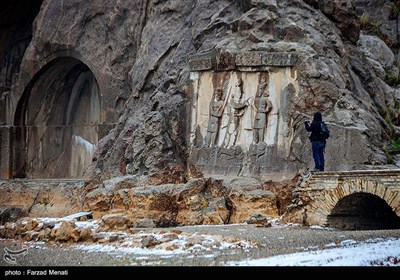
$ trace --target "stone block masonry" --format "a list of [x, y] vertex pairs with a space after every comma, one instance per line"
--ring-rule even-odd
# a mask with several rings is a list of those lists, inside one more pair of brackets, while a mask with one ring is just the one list
[[[344, 219], [350, 219], [350, 216], [359, 216], [359, 219], [364, 219], [369, 212], [373, 211], [375, 216], [385, 209], [389, 212], [393, 212], [394, 216], [400, 217], [400, 170], [361, 170], [359, 171], [325, 172], [312, 174], [307, 184], [299, 188], [295, 191], [298, 198], [286, 215], [285, 220], [323, 226], [328, 225], [328, 220], [330, 216], [342, 215]], [[389, 226], [396, 226], [398, 222], [395, 217]]]

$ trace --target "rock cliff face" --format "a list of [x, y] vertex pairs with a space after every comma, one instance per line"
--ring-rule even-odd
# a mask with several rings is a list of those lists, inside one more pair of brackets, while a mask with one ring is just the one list
[[[1, 101], [0, 105], [1, 177], [57, 178], [82, 177], [95, 181], [130, 175], [146, 175], [150, 184], [184, 184], [191, 178], [210, 173], [224, 175], [275, 175], [280, 172], [295, 173], [312, 167], [310, 145], [302, 123], [320, 110], [332, 131], [326, 150], [326, 168], [330, 170], [364, 169], [394, 166], [396, 159], [392, 151], [398, 146], [400, 94], [399, 90], [398, 19], [399, 1], [291, 0], [191, 1], [187, 0], [89, 1], [23, 1], [17, 9], [10, 1], [1, 2], [0, 9], [5, 16], [1, 17], [0, 70]], [[204, 152], [204, 146], [196, 144], [190, 135], [197, 132], [192, 128], [195, 95], [207, 84], [206, 75], [222, 75], [228, 70], [230, 75], [243, 76], [245, 86], [249, 88], [260, 81], [266, 72], [273, 81], [282, 70], [283, 87], [269, 87], [270, 93], [280, 92], [272, 105], [279, 105], [275, 135], [251, 153], [250, 141], [245, 148], [232, 145], [222, 158], [204, 157], [221, 152], [218, 148]], [[240, 66], [239, 58], [249, 54], [291, 53], [296, 55], [296, 60], [283, 68], [274, 65], [274, 61], [254, 67]], [[209, 68], [196, 85], [189, 59], [210, 52], [216, 52], [216, 68]], [[237, 167], [218, 169], [225, 164]], [[202, 99], [208, 105], [209, 99]]]

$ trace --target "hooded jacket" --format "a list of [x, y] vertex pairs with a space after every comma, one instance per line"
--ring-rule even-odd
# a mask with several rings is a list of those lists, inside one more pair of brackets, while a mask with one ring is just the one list
[[316, 141], [320, 141], [326, 143], [326, 140], [321, 137], [321, 130], [322, 114], [319, 112], [315, 112], [311, 123], [310, 125], [308, 121], [304, 122], [305, 126], [305, 129], [311, 133], [309, 137], [309, 138], [311, 142]]

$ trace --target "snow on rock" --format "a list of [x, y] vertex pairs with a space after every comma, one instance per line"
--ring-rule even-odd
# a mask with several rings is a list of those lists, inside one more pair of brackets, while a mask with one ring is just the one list
[[52, 240], [61, 243], [81, 243], [72, 246], [80, 250], [107, 252], [118, 254], [124, 254], [128, 253], [137, 254], [165, 255], [189, 253], [194, 254], [215, 250], [237, 249], [248, 250], [256, 246], [253, 242], [241, 240], [234, 237], [223, 237], [219, 235], [209, 235], [194, 233], [188, 233], [182, 230], [176, 229], [167, 230], [163, 229], [155, 229], [148, 231], [137, 229], [133, 231], [127, 230], [108, 230], [100, 220], [94, 220], [78, 221], [69, 219], [57, 218], [28, 218], [15, 223], [8, 223], [6, 228], [8, 235], [0, 237], [13, 238], [18, 238], [18, 231], [24, 240], [35, 242]]

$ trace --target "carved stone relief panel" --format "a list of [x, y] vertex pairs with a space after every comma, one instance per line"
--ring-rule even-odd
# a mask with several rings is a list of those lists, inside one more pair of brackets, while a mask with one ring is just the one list
[[296, 71], [291, 68], [296, 62], [297, 55], [288, 53], [246, 52], [229, 53], [229, 57], [235, 59], [225, 68], [218, 67], [221, 57], [228, 57], [225, 52], [210, 52], [205, 54], [193, 56], [190, 61], [192, 93], [190, 131], [190, 147], [189, 162], [201, 171], [206, 173], [232, 175], [252, 175], [269, 172], [280, 172], [286, 170], [297, 170], [297, 167], [287, 160], [290, 149], [290, 142], [291, 129], [289, 121], [291, 97], [299, 90]]
[[205, 71], [192, 76], [192, 82], [195, 87], [192, 105], [192, 113], [190, 143], [197, 147], [210, 147], [231, 148], [238, 145], [246, 152], [252, 144], [264, 144], [270, 146], [276, 145], [278, 139], [280, 96], [282, 89], [290, 83], [285, 74], [278, 71], [270, 72], [249, 72], [231, 71], [219, 72]]

